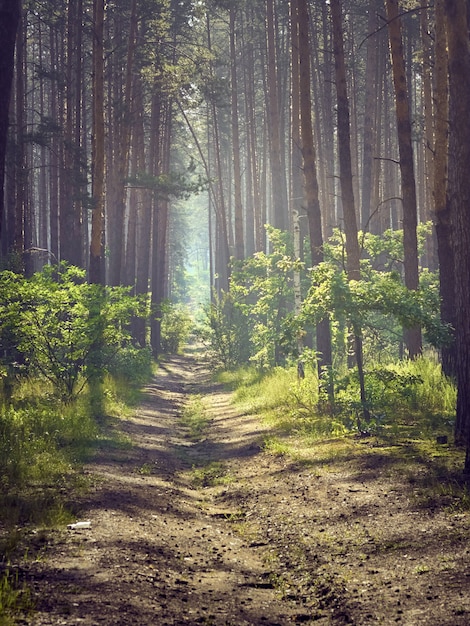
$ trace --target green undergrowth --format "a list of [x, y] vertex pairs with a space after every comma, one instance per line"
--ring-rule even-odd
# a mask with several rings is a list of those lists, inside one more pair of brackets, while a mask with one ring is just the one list
[[14, 614], [20, 611], [24, 614], [29, 612], [32, 608], [32, 603], [29, 589], [25, 584], [19, 581], [18, 573], [11, 572], [8, 568], [0, 577], [0, 626], [12, 626], [16, 623]]
[[185, 429], [187, 437], [193, 441], [197, 441], [202, 438], [209, 422], [209, 418], [207, 413], [205, 404], [201, 395], [195, 395], [190, 397], [188, 401], [183, 408], [181, 415], [181, 423]]
[[265, 374], [254, 368], [245, 368], [220, 374], [220, 380], [233, 391], [233, 401], [243, 413], [259, 415], [269, 430], [264, 442], [264, 449], [269, 454], [286, 458], [295, 464], [307, 464], [321, 472], [347, 464], [348, 469], [362, 476], [373, 476], [376, 469], [416, 484], [415, 495], [417, 503], [431, 503], [435, 500], [455, 508], [470, 508], [470, 496], [462, 481], [463, 451], [453, 445], [453, 425], [456, 397], [455, 385], [443, 376], [439, 364], [433, 359], [422, 358], [417, 360], [371, 367], [366, 373], [366, 383], [371, 421], [358, 428], [359, 392], [356, 378], [351, 374], [335, 375], [335, 402], [333, 406], [327, 403], [314, 371], [307, 371], [304, 379], [297, 379], [297, 368], [275, 368]]
[[101, 387], [103, 414], [92, 418], [90, 394], [86, 391], [68, 403], [58, 399], [52, 387], [43, 380], [23, 379], [15, 388], [9, 401], [0, 406], [0, 626], [14, 623], [15, 615], [24, 613], [29, 603], [26, 587], [15, 573], [15, 563], [37, 552], [36, 540], [38, 535], [73, 521], [78, 513], [75, 503], [88, 489], [90, 479], [81, 472], [81, 466], [101, 448], [122, 448], [130, 444], [119, 433], [119, 420], [132, 411], [141, 396], [137, 385], [128, 383], [123, 377], [113, 378], [107, 376]]
[[229, 473], [225, 463], [218, 461], [212, 461], [199, 467], [193, 467], [191, 473], [191, 482], [196, 487], [211, 487], [229, 484], [233, 479]]

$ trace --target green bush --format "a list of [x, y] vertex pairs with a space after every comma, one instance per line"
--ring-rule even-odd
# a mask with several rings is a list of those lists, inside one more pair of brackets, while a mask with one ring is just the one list
[[161, 344], [163, 352], [170, 354], [174, 354], [178, 353], [187, 341], [192, 327], [192, 322], [188, 310], [182, 306], [178, 306], [167, 303], [163, 306], [163, 311], [161, 325]]
[[200, 333], [200, 338], [208, 347], [212, 359], [226, 369], [231, 369], [249, 361], [251, 350], [249, 331], [249, 322], [247, 317], [231, 293], [222, 293], [221, 297], [216, 297], [205, 309], [206, 318], [205, 323]]
[[129, 329], [132, 316], [145, 315], [145, 308], [140, 300], [129, 296], [129, 290], [121, 287], [104, 288], [99, 285], [91, 285], [86, 282], [84, 270], [63, 264], [55, 267], [46, 267], [28, 279], [8, 271], [0, 272], [0, 340], [4, 349], [3, 367], [7, 378], [14, 379], [19, 373], [34, 377], [41, 376], [53, 385], [54, 393], [61, 399], [69, 401], [83, 390], [88, 379], [103, 368], [103, 351], [106, 350], [106, 357], [130, 344], [131, 339]]
[[153, 362], [152, 353], [149, 348], [139, 348], [129, 344], [116, 350], [111, 350], [107, 356], [105, 349], [104, 363], [105, 369], [113, 378], [120, 379], [124, 379], [130, 384], [137, 385], [142, 384], [149, 380], [152, 373], [152, 368]]

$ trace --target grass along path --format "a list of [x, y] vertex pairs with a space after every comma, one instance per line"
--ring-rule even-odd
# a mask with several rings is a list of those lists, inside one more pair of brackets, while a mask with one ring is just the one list
[[414, 441], [397, 442], [348, 438], [311, 443], [309, 447], [292, 437], [286, 439], [252, 415], [239, 413], [230, 402], [230, 394], [209, 382], [208, 370], [193, 356], [169, 359], [146, 391], [144, 402], [136, 415], [120, 424], [132, 446], [102, 449], [86, 471], [95, 486], [80, 505], [81, 519], [91, 521], [90, 529], [52, 531], [41, 535], [41, 548], [20, 563], [20, 576], [28, 581], [37, 612], [19, 622], [32, 625], [73, 624], [151, 625], [190, 624], [238, 625], [314, 623], [320, 624], [465, 626], [470, 622], [470, 518], [464, 490], [452, 471], [444, 471], [432, 449], [427, 455]]

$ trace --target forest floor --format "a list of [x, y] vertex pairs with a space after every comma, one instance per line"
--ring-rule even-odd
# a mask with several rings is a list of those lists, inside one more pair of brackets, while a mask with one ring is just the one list
[[[91, 486], [75, 507], [80, 512], [79, 521], [90, 520], [90, 528], [37, 531], [29, 553], [20, 566], [34, 601], [35, 611], [18, 622], [34, 626], [59, 625], [159, 626], [191, 624], [224, 625], [354, 624], [460, 626], [470, 625], [470, 513], [457, 504], [450, 485], [430, 497], [425, 488], [429, 469], [423, 463], [413, 477], [401, 462], [404, 454], [412, 457], [411, 443], [390, 455], [372, 438], [354, 440], [355, 453], [302, 462], [270, 454], [262, 447], [269, 430], [253, 416], [240, 414], [230, 403], [230, 394], [211, 382], [208, 367], [193, 355], [173, 357], [161, 365], [136, 414], [118, 423], [125, 436], [122, 445], [104, 445], [84, 469]], [[210, 421], [199, 438], [190, 438], [181, 418], [183, 408], [193, 397], [201, 397]]]

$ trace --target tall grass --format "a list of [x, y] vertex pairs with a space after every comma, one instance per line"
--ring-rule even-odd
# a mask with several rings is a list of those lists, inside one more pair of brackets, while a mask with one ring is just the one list
[[[318, 379], [314, 372], [308, 371], [304, 379], [298, 380], [296, 368], [276, 368], [266, 373], [253, 368], [243, 368], [220, 375], [220, 380], [234, 390], [234, 401], [241, 410], [248, 413], [258, 413], [276, 428], [286, 432], [302, 435], [313, 439], [328, 436], [340, 436], [355, 432], [358, 426], [357, 415], [361, 405], [357, 376], [353, 370], [345, 376], [335, 379], [336, 385], [335, 402], [333, 406], [320, 402]], [[430, 437], [437, 433], [451, 433], [456, 399], [456, 386], [443, 375], [440, 366], [435, 360], [425, 357], [412, 361], [404, 361], [383, 365], [370, 365], [366, 373], [366, 386], [369, 408], [373, 417], [369, 427], [375, 434], [389, 430], [394, 433]]]
[[54, 395], [52, 387], [43, 380], [26, 379], [17, 385], [9, 402], [0, 407], [0, 524], [10, 527], [31, 522], [35, 524], [55, 524], [69, 521], [63, 496], [82, 483], [77, 468], [90, 457], [100, 440], [109, 437], [109, 419], [120, 417], [131, 411], [140, 397], [137, 384], [132, 384], [123, 376], [114, 379], [108, 375], [104, 380], [102, 391], [104, 414], [98, 421], [91, 416], [88, 390], [70, 402], [62, 402]]
[[284, 405], [291, 389], [292, 385], [296, 380], [296, 368], [283, 368], [277, 367], [267, 372], [253, 367], [243, 367], [236, 370], [219, 373], [219, 380], [230, 388], [234, 390], [234, 398], [238, 406], [247, 413], [251, 413], [276, 409]]
[[17, 611], [28, 612], [32, 607], [29, 589], [18, 581], [18, 574], [12, 575], [8, 569], [0, 577], [0, 626], [13, 626], [16, 622], [14, 615]]

